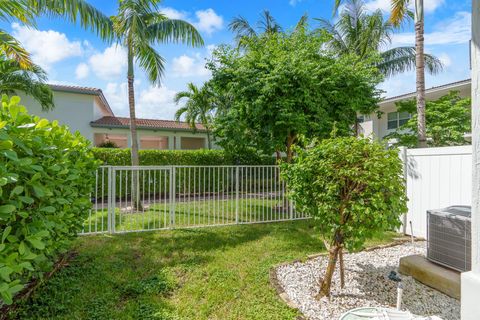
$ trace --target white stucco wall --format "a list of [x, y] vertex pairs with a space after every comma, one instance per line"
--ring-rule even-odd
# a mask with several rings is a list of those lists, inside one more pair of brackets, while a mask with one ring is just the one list
[[43, 111], [39, 103], [23, 93], [17, 93], [21, 98], [21, 104], [25, 106], [30, 113], [52, 121], [57, 119], [60, 124], [68, 126], [72, 132], [78, 131], [85, 137], [91, 141], [93, 138], [92, 128], [90, 126], [90, 122], [94, 120], [94, 95], [60, 92], [54, 91], [54, 97], [55, 109], [48, 112]]

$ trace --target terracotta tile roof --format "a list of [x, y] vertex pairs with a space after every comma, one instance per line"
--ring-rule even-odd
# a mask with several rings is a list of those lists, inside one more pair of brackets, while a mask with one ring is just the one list
[[[171, 120], [146, 119], [136, 118], [137, 127], [142, 129], [163, 130], [175, 130], [192, 131], [192, 128], [185, 122], [179, 122]], [[130, 118], [122, 117], [118, 117], [106, 116], [90, 123], [92, 127], [120, 128], [129, 128], [130, 122]], [[201, 132], [205, 130], [204, 126], [200, 124], [196, 124], [197, 130]]]
[[113, 115], [113, 112], [110, 107], [108, 102], [105, 97], [101, 89], [97, 88], [68, 85], [50, 84], [49, 85], [53, 91], [67, 92], [74, 93], [78, 93], [98, 96], [99, 98], [102, 102], [107, 110]]

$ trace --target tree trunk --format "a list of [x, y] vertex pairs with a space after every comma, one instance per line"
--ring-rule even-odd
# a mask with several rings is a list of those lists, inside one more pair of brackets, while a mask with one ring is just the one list
[[207, 138], [208, 148], [210, 151], [211, 147], [211, 140], [210, 131], [207, 127], [206, 132], [207, 130]]
[[291, 134], [291, 133], [287, 136], [286, 149], [286, 153], [287, 153], [286, 157], [286, 161], [287, 163], [291, 163], [293, 158], [293, 151], [292, 147], [294, 142], [295, 142], [296, 136], [295, 134]]
[[[131, 162], [132, 166], [139, 166], [138, 144], [136, 122], [135, 106], [134, 85], [133, 57], [133, 56], [129, 47], [128, 54], [128, 73], [127, 77], [128, 81], [128, 98], [129, 106], [130, 122], [131, 144]], [[141, 210], [141, 205], [139, 201], [140, 197], [139, 182], [139, 175], [136, 170], [132, 170], [132, 188], [131, 193], [132, 207], [137, 210]]]
[[344, 276], [344, 270], [343, 253], [343, 248], [342, 246], [339, 250], [339, 259], [340, 277], [340, 284], [342, 289], [343, 289], [345, 285]]
[[424, 66], [425, 62], [424, 51], [424, 23], [423, 4], [423, 0], [416, 0], [415, 29], [415, 38], [416, 60], [416, 86], [417, 108], [417, 114], [418, 120], [417, 124], [418, 132], [418, 147], [427, 147], [426, 138], [426, 131], [425, 108], [425, 75]]
[[320, 291], [315, 298], [320, 299], [324, 297], [330, 297], [330, 291], [332, 279], [334, 273], [339, 251], [341, 247], [338, 243], [336, 243], [330, 248], [329, 253], [329, 258], [328, 265], [321, 285]]

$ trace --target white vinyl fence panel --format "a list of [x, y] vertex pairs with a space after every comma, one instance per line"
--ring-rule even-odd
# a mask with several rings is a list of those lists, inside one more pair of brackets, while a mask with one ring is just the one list
[[405, 219], [406, 225], [405, 230], [407, 234], [412, 234], [410, 223], [412, 224], [413, 236], [426, 237], [426, 211], [430, 209], [435, 209], [442, 208], [453, 205], [471, 205], [471, 189], [472, 169], [471, 146], [457, 146], [453, 147], [415, 149], [406, 149], [406, 161], [405, 165], [407, 182], [408, 212]]

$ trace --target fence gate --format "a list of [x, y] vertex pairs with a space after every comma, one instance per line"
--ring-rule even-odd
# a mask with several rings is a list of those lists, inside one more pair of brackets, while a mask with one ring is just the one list
[[92, 195], [92, 208], [81, 232], [85, 234], [110, 232], [115, 233], [209, 226], [256, 223], [303, 219], [307, 217], [297, 212], [291, 202], [287, 200], [285, 193], [285, 183], [281, 180], [278, 166], [141, 166], [137, 167], [127, 166], [108, 166], [100, 168], [96, 175], [96, 187]]

